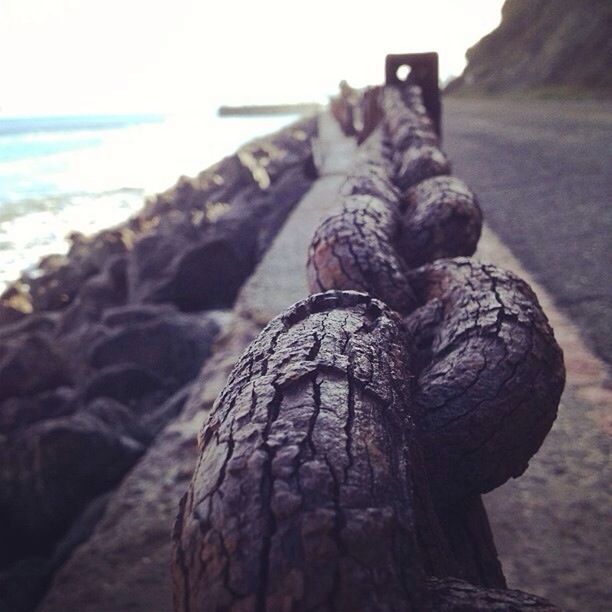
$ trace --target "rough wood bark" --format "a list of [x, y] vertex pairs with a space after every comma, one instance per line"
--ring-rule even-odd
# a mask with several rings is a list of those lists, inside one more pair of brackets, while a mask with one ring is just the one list
[[482, 228], [482, 213], [475, 196], [463, 181], [451, 176], [438, 176], [423, 181], [407, 191], [400, 204], [401, 214], [401, 231], [399, 235], [397, 248], [407, 265], [412, 268], [442, 258], [472, 255], [475, 252]]
[[428, 495], [414, 430], [404, 406], [409, 396], [406, 351], [399, 320], [385, 305], [365, 295], [352, 292], [330, 292], [313, 296], [272, 321], [237, 364], [200, 435], [200, 458], [190, 489], [182, 501], [174, 533], [174, 590], [177, 611], [239, 610], [423, 610], [426, 601], [425, 572], [445, 573], [445, 547]]
[[482, 215], [475, 197], [465, 184], [453, 177], [436, 177], [426, 180], [409, 190], [404, 198], [389, 179], [390, 155], [383, 140], [381, 130], [377, 130], [362, 146], [361, 153], [340, 191], [336, 209], [318, 228], [311, 243], [307, 265], [307, 277], [312, 292], [334, 289], [351, 289], [368, 292], [401, 313], [415, 305], [412, 292], [406, 280], [407, 269], [439, 258], [473, 254], [482, 228]]
[[307, 264], [307, 277], [311, 292], [339, 289], [364, 291], [383, 301], [396, 311], [405, 312], [414, 306], [412, 292], [407, 281], [407, 267], [395, 247], [401, 227], [400, 219], [399, 194], [388, 178], [386, 153], [382, 141], [382, 133], [378, 129], [362, 147], [360, 155], [340, 191], [336, 208], [317, 229], [310, 245]]
[[428, 117], [420, 96], [420, 89], [415, 86], [406, 87], [401, 92], [397, 87], [384, 87], [383, 102], [385, 134], [392, 146], [393, 178], [395, 184], [402, 192], [424, 180], [434, 176], [450, 174], [451, 168], [448, 159], [439, 148], [438, 139], [431, 119]]
[[330, 101], [330, 109], [346, 136], [354, 136], [359, 144], [365, 141], [376, 128], [382, 119], [382, 110], [380, 101], [381, 87], [371, 87], [361, 91], [354, 89], [342, 80], [339, 94]]
[[460, 610], [473, 592], [475, 605], [485, 601], [532, 604], [528, 595], [487, 591], [459, 581], [430, 582], [426, 576], [460, 576], [484, 587], [505, 586], [483, 507], [478, 497], [435, 511], [430, 496], [431, 477], [421, 457], [418, 429], [412, 423], [413, 398], [411, 387], [411, 343], [397, 316], [379, 301], [355, 292], [326, 292], [297, 304], [270, 324], [238, 362], [200, 434], [200, 459], [189, 491], [182, 500], [174, 532], [174, 579], [175, 609], [182, 611], [235, 610]]
[[490, 265], [477, 263], [467, 258], [441, 260], [412, 272], [409, 277], [420, 306], [404, 320], [413, 337], [417, 375], [415, 385], [415, 417], [421, 431], [426, 460], [438, 502], [444, 503], [491, 490], [510, 478], [519, 476], [527, 467], [529, 459], [540, 447], [555, 418], [565, 376], [562, 353], [534, 294], [527, 284], [514, 275]]
[[406, 265], [399, 257], [393, 245], [394, 238], [399, 228], [399, 214], [397, 209], [381, 198], [374, 195], [357, 194], [344, 197], [338, 211], [330, 216], [319, 226], [311, 243], [307, 265], [307, 275], [310, 289], [314, 292], [332, 289], [350, 289], [367, 292], [383, 301], [396, 311], [405, 312], [413, 306], [414, 302], [411, 289], [408, 282]]

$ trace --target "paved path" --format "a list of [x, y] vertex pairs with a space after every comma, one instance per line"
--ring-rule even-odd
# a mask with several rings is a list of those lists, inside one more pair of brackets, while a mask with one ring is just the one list
[[[564, 353], [569, 378], [555, 425], [525, 474], [484, 497], [509, 586], [547, 596], [564, 610], [604, 612], [612, 608], [612, 472], [610, 461], [612, 426], [612, 393], [608, 376], [612, 355], [612, 262], [611, 258], [612, 216], [612, 177], [609, 172], [612, 135], [612, 105], [603, 103], [494, 101], [445, 99], [444, 146], [452, 158], [455, 173], [469, 183], [479, 196], [487, 223], [494, 229], [505, 244], [487, 227], [480, 244], [478, 256], [513, 270], [532, 284], [555, 330]], [[586, 341], [607, 363], [590, 352]]]
[[314, 148], [319, 177], [290, 216], [256, 270], [241, 290], [236, 307], [241, 314], [246, 315], [263, 325], [293, 303], [308, 296], [306, 273], [307, 250], [316, 228], [330, 210], [348, 171], [352, 165], [357, 148], [355, 141], [344, 136], [337, 123], [330, 114], [322, 114], [319, 121], [319, 136]]
[[591, 345], [605, 361], [612, 362], [612, 102], [603, 102], [470, 100], [444, 99], [444, 146], [452, 158], [455, 173], [466, 180], [479, 195], [487, 222], [513, 251], [520, 260], [551, 293], [556, 303], [580, 325]]
[[606, 385], [608, 366], [590, 352], [575, 324], [556, 308], [552, 298], [490, 229], [485, 227], [476, 256], [515, 272], [532, 286], [555, 331], [556, 337], [563, 349], [567, 372], [567, 385], [560, 404], [558, 417], [544, 443], [525, 473], [484, 497], [498, 550], [509, 586], [547, 597], [565, 611], [584, 612], [609, 612], [612, 599], [612, 512], [612, 466], [609, 461], [612, 433], [612, 392]]

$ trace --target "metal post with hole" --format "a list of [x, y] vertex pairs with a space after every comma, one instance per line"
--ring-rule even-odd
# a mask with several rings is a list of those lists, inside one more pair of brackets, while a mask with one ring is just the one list
[[385, 84], [390, 85], [398, 85], [415, 84], [421, 87], [424, 104], [435, 126], [436, 132], [441, 140], [442, 135], [441, 126], [441, 103], [439, 87], [439, 69], [438, 55], [435, 51], [425, 53], [397, 54], [390, 54], [386, 56], [385, 69]]

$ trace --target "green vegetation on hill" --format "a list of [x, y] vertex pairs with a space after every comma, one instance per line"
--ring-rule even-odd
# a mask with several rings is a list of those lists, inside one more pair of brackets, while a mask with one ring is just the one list
[[447, 86], [446, 93], [461, 93], [476, 92], [493, 94], [526, 91], [542, 95], [567, 95], [584, 94], [612, 96], [612, 71], [609, 64], [612, 53], [612, 0], [506, 0], [502, 10], [502, 20], [500, 25], [467, 51], [468, 64], [462, 75]]

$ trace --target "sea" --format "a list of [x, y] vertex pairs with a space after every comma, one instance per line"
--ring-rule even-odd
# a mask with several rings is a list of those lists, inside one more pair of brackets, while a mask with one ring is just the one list
[[142, 207], [146, 196], [170, 188], [181, 175], [193, 176], [252, 139], [274, 131], [294, 120], [297, 116], [218, 117], [215, 108], [203, 112], [179, 115], [114, 115], [0, 118], [0, 291], [23, 271], [33, 268], [41, 257], [53, 253], [64, 253], [68, 250], [67, 234], [76, 230], [87, 235], [122, 222]]

